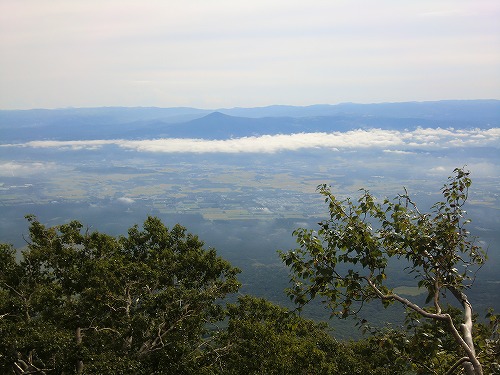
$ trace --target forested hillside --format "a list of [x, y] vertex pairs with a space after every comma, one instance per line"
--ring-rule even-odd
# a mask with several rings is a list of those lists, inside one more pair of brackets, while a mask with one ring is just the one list
[[[443, 199], [428, 213], [421, 212], [406, 193], [379, 205], [367, 192], [357, 201], [338, 201], [327, 189], [320, 192], [326, 197], [331, 217], [320, 224], [319, 231], [297, 229], [298, 249], [282, 254], [284, 262], [291, 270], [294, 282], [288, 292], [299, 307], [320, 296], [332, 310], [332, 316], [355, 317], [365, 303], [378, 299], [385, 305], [396, 302], [408, 307], [404, 326], [374, 328], [364, 318], [352, 321], [367, 334], [358, 341], [340, 341], [328, 330], [327, 325], [300, 317], [300, 310], [290, 310], [260, 298], [239, 294], [238, 270], [180, 224], [168, 229], [158, 218], [148, 217], [142, 226], [131, 226], [126, 236], [114, 237], [91, 229], [76, 221], [54, 226], [46, 226], [33, 216], [26, 217], [30, 224], [26, 247], [21, 253], [7, 243], [0, 245], [0, 370], [6, 374], [277, 374], [452, 374], [465, 370], [468, 375], [499, 373], [498, 357], [500, 348], [498, 317], [491, 310], [485, 319], [478, 319], [466, 295], [477, 268], [485, 261], [484, 253], [466, 229], [468, 222], [464, 208], [471, 182], [468, 173], [458, 168], [442, 189]], [[388, 259], [393, 256], [407, 259], [417, 285], [429, 294], [423, 305], [410, 301], [389, 285]], [[372, 227], [370, 217], [381, 220], [383, 225]], [[459, 302], [456, 307], [446, 304], [453, 296]]]

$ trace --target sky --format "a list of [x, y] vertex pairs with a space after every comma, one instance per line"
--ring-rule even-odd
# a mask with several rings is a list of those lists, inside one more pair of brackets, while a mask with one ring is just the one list
[[243, 0], [0, 0], [0, 109], [120, 106], [193, 107], [210, 109], [263, 106], [277, 104], [297, 105], [330, 104], [345, 102], [369, 103], [453, 99], [500, 99], [500, 2], [496, 0]]

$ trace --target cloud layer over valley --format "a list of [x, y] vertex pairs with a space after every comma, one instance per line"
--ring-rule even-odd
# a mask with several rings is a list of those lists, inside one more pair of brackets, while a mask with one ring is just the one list
[[430, 150], [444, 148], [481, 147], [490, 147], [499, 148], [500, 142], [500, 128], [463, 130], [445, 129], [418, 128], [413, 131], [404, 131], [376, 129], [326, 133], [301, 133], [285, 135], [268, 135], [218, 140], [192, 139], [186, 138], [172, 138], [141, 140], [91, 140], [57, 141], [46, 140], [34, 141], [18, 144], [6, 144], [2, 147], [22, 147], [67, 150], [89, 150], [98, 149], [107, 145], [114, 145], [123, 149], [141, 152], [166, 153], [274, 153], [282, 151], [294, 151], [313, 148], [322, 148], [336, 150], [348, 150], [373, 148], [391, 152], [407, 153], [413, 150]]

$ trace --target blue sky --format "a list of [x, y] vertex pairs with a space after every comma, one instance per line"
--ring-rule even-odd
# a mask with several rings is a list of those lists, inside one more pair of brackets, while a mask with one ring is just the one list
[[500, 98], [500, 2], [491, 0], [381, 0], [377, 1], [267, 0], [140, 0], [0, 0], [0, 109], [112, 106], [189, 106], [203, 108], [255, 107], [276, 104], [305, 105], [324, 103], [355, 102], [363, 103], [422, 100]]

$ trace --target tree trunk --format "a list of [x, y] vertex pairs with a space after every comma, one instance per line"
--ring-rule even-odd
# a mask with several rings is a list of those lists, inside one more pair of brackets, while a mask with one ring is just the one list
[[464, 367], [467, 375], [482, 375], [482, 369], [480, 364], [477, 360], [475, 356], [476, 355], [472, 336], [472, 309], [468, 301], [464, 305], [464, 322], [461, 326], [462, 331], [464, 339], [473, 354], [474, 358], [470, 358], [471, 362], [464, 363]]
[[[77, 347], [79, 347], [81, 345], [82, 341], [81, 328], [79, 327], [77, 327], [75, 332], [76, 340]], [[76, 370], [77, 374], [81, 374], [83, 371], [83, 362], [81, 358], [77, 360], [76, 365]]]
[[482, 367], [476, 356], [473, 340], [472, 333], [473, 322], [472, 317], [472, 307], [466, 295], [461, 291], [454, 288], [449, 289], [461, 304], [464, 310], [464, 322], [461, 326], [463, 338], [470, 350], [469, 361], [464, 363], [463, 366], [465, 370], [467, 375], [483, 375]]

